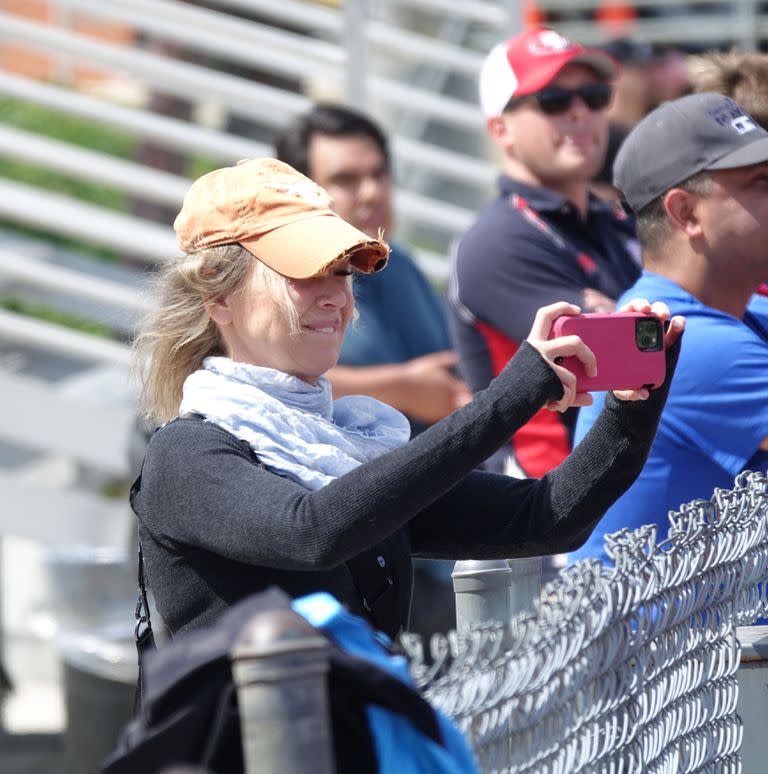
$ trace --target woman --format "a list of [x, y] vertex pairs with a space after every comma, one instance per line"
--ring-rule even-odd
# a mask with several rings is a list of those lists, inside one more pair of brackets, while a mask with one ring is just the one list
[[[544, 405], [553, 410], [591, 403], [591, 395], [575, 393], [573, 376], [554, 359], [575, 354], [593, 374], [594, 356], [576, 336], [547, 340], [554, 318], [579, 311], [565, 302], [539, 310], [529, 338], [499, 377], [470, 403], [408, 443], [408, 421], [395, 410], [362, 395], [333, 402], [324, 373], [334, 365], [354, 307], [350, 274], [383, 269], [388, 248], [353, 228], [330, 211], [327, 194], [289, 166], [270, 159], [256, 159], [210, 173], [192, 184], [174, 228], [186, 256], [167, 268], [161, 280], [162, 298], [136, 343], [147, 367], [142, 401], [150, 418], [163, 425], [150, 440], [141, 474], [131, 490], [149, 581], [161, 616], [173, 634], [212, 622], [231, 603], [274, 584], [295, 596], [324, 589], [392, 637], [408, 623], [412, 555], [440, 558], [513, 557], [567, 551], [581, 544], [605, 510], [634, 480], [645, 460], [665, 398], [683, 321], [673, 318], [667, 337], [670, 354], [666, 384], [649, 396], [647, 389], [609, 397], [596, 428], [560, 467], [539, 480], [519, 480], [474, 470]], [[650, 310], [648, 302], [636, 302], [635, 310]], [[653, 308], [666, 319], [666, 307]]]

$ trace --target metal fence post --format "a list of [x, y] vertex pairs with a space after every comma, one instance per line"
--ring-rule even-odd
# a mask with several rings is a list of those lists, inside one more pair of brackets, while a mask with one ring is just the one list
[[247, 774], [305, 774], [308, 770], [320, 774], [332, 774], [335, 770], [326, 681], [329, 667], [329, 644], [305, 619], [290, 610], [277, 610], [261, 614], [245, 624], [231, 653], [233, 677], [237, 688], [245, 769]]
[[542, 557], [528, 557], [527, 558], [511, 559], [507, 560], [512, 574], [510, 584], [511, 614], [512, 618], [522, 612], [528, 612], [534, 610], [541, 594], [542, 578]]
[[519, 613], [533, 609], [539, 596], [541, 583], [541, 560], [537, 557], [523, 559], [469, 560], [457, 561], [452, 574], [456, 599], [457, 630], [461, 632], [476, 624], [489, 621], [499, 621], [508, 626], [510, 619]]

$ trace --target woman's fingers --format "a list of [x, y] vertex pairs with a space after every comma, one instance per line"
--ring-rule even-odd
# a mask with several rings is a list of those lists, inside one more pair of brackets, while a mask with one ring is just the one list
[[580, 407], [593, 405], [594, 399], [592, 393], [586, 392], [576, 393], [574, 400], [572, 405]]
[[553, 361], [549, 360], [549, 364], [561, 382], [563, 393], [560, 399], [549, 401], [545, 406], [551, 411], [562, 411], [569, 405], [575, 390], [575, 378], [571, 372], [561, 366], [556, 365]]
[[637, 390], [613, 390], [613, 395], [618, 399], [624, 401], [639, 401], [646, 400], [650, 394], [648, 388], [641, 388]]
[[590, 376], [596, 375], [596, 363], [595, 356], [579, 337], [574, 335], [549, 339], [554, 321], [559, 317], [565, 315], [577, 315], [581, 312], [579, 306], [566, 302], [559, 302], [540, 308], [537, 312], [527, 341], [537, 349], [559, 378], [563, 388], [563, 395], [559, 400], [547, 402], [546, 408], [553, 411], [564, 411], [572, 406], [591, 405], [592, 397], [585, 393], [576, 393], [576, 378], [573, 373], [559, 364], [564, 358], [575, 357], [582, 363], [584, 371]]
[[576, 393], [568, 403], [563, 399], [560, 401], [551, 401], [546, 404], [546, 408], [551, 411], [563, 412], [572, 407], [581, 407], [593, 405], [594, 399], [592, 393], [583, 392], [581, 393]]
[[548, 339], [554, 320], [563, 315], [578, 315], [581, 311], [579, 306], [565, 302], [556, 302], [556, 303], [543, 307], [537, 310], [528, 340], [532, 345], [535, 340], [540, 341], [544, 341]]
[[579, 336], [573, 335], [559, 337], [551, 340], [550, 339], [548, 348], [553, 361], [557, 363], [562, 358], [575, 356], [580, 361], [587, 376], [592, 377], [596, 376], [597, 372], [597, 367], [595, 355]]
[[549, 363], [560, 380], [563, 388], [563, 395], [558, 401], [550, 401], [545, 405], [548, 410], [562, 412], [573, 406], [591, 405], [592, 399], [588, 393], [576, 393], [576, 387], [577, 381], [575, 375], [569, 370], [554, 363]]
[[621, 312], [635, 312], [647, 314], [647, 313], [651, 312], [652, 305], [647, 299], [639, 298], [635, 298], [622, 306], [619, 310]]
[[549, 402], [546, 407], [554, 411], [563, 411], [572, 406], [591, 405], [591, 400], [586, 393], [576, 393], [576, 378], [575, 373], [559, 364], [566, 358], [575, 357], [580, 361], [586, 374], [591, 377], [596, 375], [597, 371], [595, 357], [593, 353], [578, 336], [571, 335], [540, 342], [538, 348], [542, 356], [558, 377], [563, 387], [563, 395], [559, 400]]
[[665, 335], [665, 341], [667, 347], [674, 345], [683, 333], [685, 326], [685, 317], [677, 315], [670, 319]]

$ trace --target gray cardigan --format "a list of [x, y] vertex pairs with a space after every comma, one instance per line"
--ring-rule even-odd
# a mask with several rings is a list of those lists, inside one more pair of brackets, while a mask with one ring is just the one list
[[489, 387], [468, 404], [405, 445], [351, 471], [315, 492], [263, 468], [248, 444], [196, 415], [177, 419], [159, 429], [149, 442], [141, 474], [131, 490], [131, 504], [137, 515], [148, 580], [160, 613], [173, 634], [212, 622], [229, 604], [276, 584], [294, 597], [324, 589], [391, 637], [406, 626], [412, 585], [411, 557], [472, 559], [531, 556], [571, 550], [582, 544], [604, 511], [630, 486], [643, 467], [664, 404], [679, 345], [669, 352], [667, 381], [644, 402], [623, 403], [609, 394], [599, 420], [585, 439], [560, 466], [539, 479], [519, 479], [478, 471], [478, 467], [548, 400], [562, 397], [562, 385], [538, 352], [526, 343]]

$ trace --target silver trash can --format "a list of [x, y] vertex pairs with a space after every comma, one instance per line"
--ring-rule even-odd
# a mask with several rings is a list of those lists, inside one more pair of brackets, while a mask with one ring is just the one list
[[136, 603], [137, 587], [133, 557], [124, 552], [107, 547], [68, 546], [50, 553], [47, 562], [57, 632], [56, 643], [60, 662], [66, 721], [64, 732], [64, 749], [68, 774], [96, 774], [102, 762], [113, 749], [119, 733], [131, 715], [138, 671], [136, 650], [133, 640], [133, 613]]
[[97, 774], [102, 762], [113, 749], [120, 732], [131, 716], [137, 676], [137, 660], [135, 646], [132, 639], [115, 637], [113, 632], [83, 634], [67, 633], [59, 637], [58, 646], [62, 667], [62, 676], [66, 715], [66, 724], [64, 732], [64, 752], [70, 774]]

